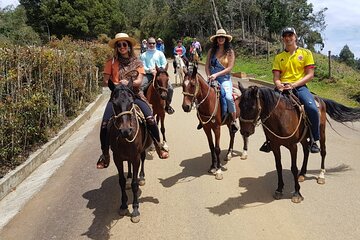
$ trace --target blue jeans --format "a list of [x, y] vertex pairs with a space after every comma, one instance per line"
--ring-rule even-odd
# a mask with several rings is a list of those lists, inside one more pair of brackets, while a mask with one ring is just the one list
[[316, 141], [320, 139], [320, 121], [318, 109], [316, 105], [315, 99], [306, 86], [302, 86], [297, 88], [293, 91], [293, 92], [299, 99], [302, 104], [304, 105], [305, 111], [308, 117], [311, 124], [311, 131], [315, 142]]
[[219, 81], [219, 82], [221, 85], [221, 89], [222, 115], [224, 117], [226, 113], [227, 112], [232, 113], [236, 111], [235, 103], [232, 94], [232, 83], [231, 79], [229, 80]]

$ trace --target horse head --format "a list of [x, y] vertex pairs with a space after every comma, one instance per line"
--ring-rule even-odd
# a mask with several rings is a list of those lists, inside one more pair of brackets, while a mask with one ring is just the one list
[[241, 92], [241, 96], [239, 105], [240, 109], [240, 132], [243, 136], [248, 137], [254, 133], [255, 131], [255, 127], [259, 119], [261, 113], [261, 109], [259, 95], [259, 88], [256, 86], [250, 86], [250, 87], [246, 89], [242, 86], [240, 82], [238, 82], [239, 88]]
[[166, 100], [168, 96], [168, 92], [169, 76], [167, 70], [167, 66], [169, 65], [166, 65], [165, 69], [163, 68], [158, 68], [156, 65], [156, 75], [154, 81], [153, 80], [154, 87], [159, 94], [161, 99]]
[[183, 98], [183, 102], [182, 107], [185, 112], [190, 112], [193, 104], [194, 103], [196, 94], [198, 90], [197, 70], [196, 66], [192, 64], [190, 64], [187, 72], [184, 78], [183, 85], [182, 83], [184, 97]]
[[132, 122], [132, 118], [134, 111], [134, 100], [135, 96], [133, 92], [129, 86], [117, 85], [112, 93], [111, 100], [113, 106], [114, 118], [114, 124], [116, 128], [119, 132], [121, 137], [127, 138], [131, 135], [133, 131]]

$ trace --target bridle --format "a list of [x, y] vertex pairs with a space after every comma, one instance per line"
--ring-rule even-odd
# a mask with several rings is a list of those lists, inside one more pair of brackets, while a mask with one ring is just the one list
[[[132, 120], [134, 114], [136, 117], [136, 111], [134, 101], [131, 105], [131, 106], [130, 110], [126, 111], [123, 111], [117, 114], [116, 113], [116, 112], [113, 105], [112, 108], [114, 115], [112, 118], [114, 119], [114, 124], [115, 128], [119, 131], [120, 130], [120, 126], [117, 125], [117, 121], [116, 120], [125, 115], [130, 115], [130, 119]], [[124, 139], [128, 142], [133, 142], [136, 138], [139, 132], [139, 123], [137, 119], [136, 120], [136, 125], [137, 123], [136, 129], [136, 133], [135, 133], [133, 138], [130, 140], [127, 138]]]
[[153, 84], [154, 89], [166, 92], [167, 94], [168, 92], [168, 88], [163, 87], [158, 84], [157, 79], [157, 77], [163, 72], [157, 72], [157, 73], [154, 79], [153, 80], [152, 86]]
[[[191, 105], [194, 103], [197, 110], [197, 115], [202, 124], [204, 125], [208, 123], [212, 120], [216, 113], [219, 105], [218, 93], [216, 93], [216, 104], [214, 110], [210, 116], [204, 116], [209, 118], [210, 119], [204, 122], [201, 119], [201, 115], [199, 111], [199, 108], [201, 104], [205, 102], [205, 100], [209, 97], [211, 86], [208, 85], [208, 90], [206, 96], [199, 102], [198, 103], [196, 97], [201, 90], [200, 87], [199, 81], [196, 76], [195, 81], [195, 90], [194, 94], [188, 92], [184, 92], [183, 90], [182, 94], [185, 96], [187, 96], [191, 97]], [[191, 72], [190, 73], [191, 75]]]

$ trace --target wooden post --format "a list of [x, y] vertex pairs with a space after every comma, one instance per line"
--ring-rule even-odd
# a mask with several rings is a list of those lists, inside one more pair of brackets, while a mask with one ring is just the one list
[[328, 51], [328, 61], [329, 69], [328, 67], [329, 70], [328, 75], [330, 79], [331, 77], [331, 51]]

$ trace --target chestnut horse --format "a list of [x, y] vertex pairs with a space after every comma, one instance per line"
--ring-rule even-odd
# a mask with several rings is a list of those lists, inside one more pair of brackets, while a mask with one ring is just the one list
[[[197, 116], [202, 125], [207, 138], [211, 153], [212, 161], [209, 172], [215, 174], [216, 179], [220, 180], [223, 178], [221, 168], [220, 160], [219, 156], [221, 151], [219, 145], [220, 139], [221, 125], [225, 124], [228, 126], [230, 137], [230, 141], [227, 155], [225, 160], [230, 160], [233, 154], [233, 146], [235, 134], [234, 132], [230, 131], [232, 121], [230, 117], [226, 117], [225, 121], [222, 121], [219, 94], [219, 90], [216, 89], [208, 84], [206, 80], [197, 72], [197, 67], [191, 64], [185, 77], [183, 85], [183, 102], [182, 107], [185, 112], [190, 112], [192, 108], [193, 104], [195, 104], [197, 109]], [[241, 156], [243, 159], [247, 159], [247, 150], [248, 138], [243, 136], [244, 144], [243, 152]], [[235, 100], [236, 110], [236, 116], [239, 117], [239, 99]], [[215, 144], [212, 136], [212, 131], [215, 136]]]
[[[290, 151], [291, 157], [291, 170], [295, 184], [295, 191], [292, 197], [292, 202], [297, 203], [301, 202], [303, 198], [300, 192], [300, 187], [299, 182], [304, 181], [307, 168], [309, 153], [309, 145], [310, 133], [309, 124], [307, 120], [302, 106], [296, 100], [292, 100], [292, 94], [285, 94], [266, 87], [262, 87], [252, 86], [246, 89], [239, 83], [239, 87], [242, 93], [240, 104], [240, 123], [241, 129], [240, 131], [242, 135], [248, 137], [254, 133], [256, 124], [261, 124], [267, 139], [270, 140], [270, 145], [274, 155], [278, 178], [278, 185], [274, 195], [275, 200], [281, 198], [284, 185], [282, 174], [282, 170], [280, 146], [284, 146]], [[325, 183], [325, 160], [326, 152], [325, 139], [326, 113], [337, 122], [360, 121], [360, 108], [349, 108], [331, 100], [315, 96], [315, 98], [319, 105], [320, 119], [320, 141], [321, 169], [317, 181], [320, 185]], [[302, 167], [298, 176], [297, 159], [297, 143], [301, 143], [303, 150], [304, 157]]]
[[168, 64], [165, 69], [156, 67], [156, 75], [151, 84], [147, 90], [146, 97], [152, 106], [153, 110], [153, 114], [156, 118], [158, 124], [160, 120], [161, 126], [160, 130], [162, 134], [163, 140], [163, 146], [166, 151], [170, 150], [169, 149], [167, 143], [166, 144], [165, 127], [164, 123], [165, 117], [165, 110], [166, 100], [168, 96], [168, 92], [169, 76], [167, 70]]
[[[144, 179], [144, 162], [146, 154], [145, 150], [151, 145], [152, 141], [145, 126], [140, 120], [139, 116], [141, 111], [134, 103], [135, 96], [130, 87], [121, 85], [117, 85], [112, 93], [111, 100], [113, 107], [114, 115], [109, 124], [109, 136], [111, 149], [113, 153], [113, 158], [119, 174], [119, 182], [121, 190], [121, 204], [119, 214], [123, 216], [128, 213], [128, 207], [127, 203], [128, 199], [126, 192], [126, 179], [124, 173], [123, 161], [128, 161], [129, 173], [133, 167], [133, 169], [131, 186], [133, 194], [133, 211], [131, 215], [132, 222], [136, 223], [140, 221], [139, 203], [138, 198], [139, 180], [145, 180]], [[140, 179], [138, 177], [140, 165], [141, 163]]]

